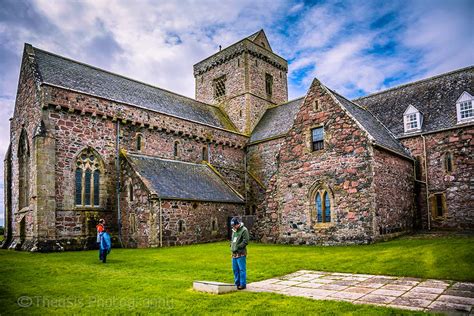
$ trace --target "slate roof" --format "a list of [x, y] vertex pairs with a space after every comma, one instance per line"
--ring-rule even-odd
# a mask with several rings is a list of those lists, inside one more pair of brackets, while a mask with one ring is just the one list
[[289, 131], [292, 126], [297, 113], [305, 97], [302, 97], [268, 109], [264, 114], [254, 129], [250, 138], [250, 142], [256, 142], [275, 137], [283, 135]]
[[330, 90], [337, 100], [362, 126], [374, 140], [376, 144], [391, 150], [410, 159], [410, 156], [405, 149], [390, 131], [370, 112], [335, 92]]
[[231, 203], [243, 203], [242, 198], [234, 192], [228, 184], [208, 166], [204, 164], [197, 164], [159, 158], [148, 156], [133, 154], [126, 154], [127, 160], [131, 163], [132, 167], [142, 178], [151, 191], [163, 199], [173, 199]]
[[136, 106], [158, 112], [209, 125], [230, 130], [235, 130], [231, 124], [219, 108], [183, 96], [103, 70], [72, 60], [35, 48], [33, 47], [38, 70], [43, 83], [50, 84], [85, 93], [95, 96], [111, 100]]
[[367, 108], [393, 132], [398, 137], [402, 137], [406, 135], [412, 135], [417, 133], [404, 134], [403, 117], [404, 112], [410, 104], [423, 114], [422, 132], [432, 132], [456, 126], [457, 121], [456, 112], [456, 101], [465, 90], [474, 96], [474, 83], [473, 79], [474, 71], [474, 66], [472, 66], [437, 76], [404, 85], [383, 91], [354, 100], [357, 103]]

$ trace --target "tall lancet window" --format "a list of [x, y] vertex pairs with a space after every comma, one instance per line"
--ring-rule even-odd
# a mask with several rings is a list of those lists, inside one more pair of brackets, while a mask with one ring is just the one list
[[19, 189], [19, 210], [29, 205], [29, 184], [30, 180], [29, 178], [30, 154], [27, 134], [25, 130], [21, 131], [18, 150], [18, 157]]
[[311, 211], [312, 221], [317, 224], [322, 223], [331, 223], [333, 214], [332, 203], [333, 200], [330, 191], [328, 187], [322, 185], [318, 185], [310, 191], [310, 195], [312, 199], [311, 205], [312, 209]]
[[98, 207], [100, 204], [100, 193], [101, 161], [97, 154], [91, 149], [84, 149], [78, 156], [76, 161], [75, 180], [75, 205], [81, 207]]

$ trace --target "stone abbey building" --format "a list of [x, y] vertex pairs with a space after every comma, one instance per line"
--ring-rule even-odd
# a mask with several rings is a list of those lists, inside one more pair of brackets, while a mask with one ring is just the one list
[[474, 229], [474, 167], [472, 139], [474, 134], [473, 66], [383, 91], [351, 101], [315, 79], [304, 97], [288, 101], [287, 61], [273, 52], [264, 32], [259, 31], [194, 65], [196, 100], [38, 49], [26, 43], [24, 50], [14, 114], [11, 120], [10, 145], [5, 160], [5, 247], [35, 251], [86, 249], [95, 246], [95, 227], [99, 218], [105, 218], [114, 236], [126, 247], [154, 247], [214, 241], [227, 238], [229, 216], [244, 216], [254, 239], [265, 242], [332, 245], [368, 243], [418, 229], [438, 228], [469, 230]]

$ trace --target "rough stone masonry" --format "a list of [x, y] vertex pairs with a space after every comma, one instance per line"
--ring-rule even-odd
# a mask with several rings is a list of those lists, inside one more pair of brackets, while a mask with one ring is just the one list
[[422, 228], [441, 228], [470, 231], [474, 228], [473, 195], [474, 188], [472, 138], [474, 133], [473, 88], [473, 66], [394, 88], [351, 101], [316, 79], [304, 96], [288, 102], [287, 61], [274, 53], [265, 34], [262, 30], [222, 50], [195, 65], [196, 99], [190, 98], [87, 65], [25, 44], [14, 113], [11, 119], [10, 144], [5, 160], [5, 248], [39, 251], [86, 249], [95, 247], [95, 224], [104, 217], [116, 241], [127, 247], [157, 247], [224, 240], [229, 232], [229, 217], [244, 216], [253, 237], [264, 242], [300, 244], [365, 244]]

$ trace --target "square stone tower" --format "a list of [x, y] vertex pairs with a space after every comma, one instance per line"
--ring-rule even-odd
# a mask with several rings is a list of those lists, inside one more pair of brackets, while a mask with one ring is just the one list
[[256, 33], [224, 49], [194, 65], [194, 71], [196, 90], [196, 99], [205, 103], [217, 105], [225, 112], [236, 127], [241, 133], [250, 134], [266, 110], [270, 107], [288, 101], [287, 72], [287, 61], [273, 52], [263, 30]]

